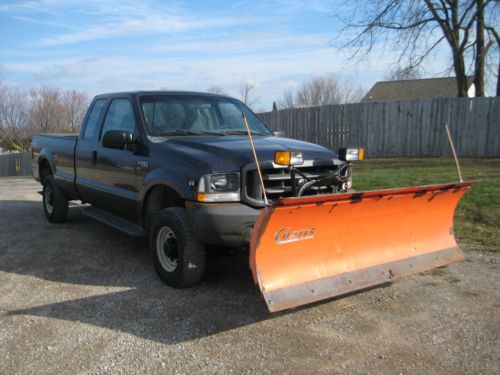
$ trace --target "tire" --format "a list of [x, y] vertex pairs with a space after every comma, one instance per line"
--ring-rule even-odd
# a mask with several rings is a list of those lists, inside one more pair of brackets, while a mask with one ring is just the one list
[[161, 210], [159, 215], [154, 219], [150, 234], [150, 246], [153, 256], [153, 262], [156, 270], [159, 276], [167, 285], [178, 288], [188, 287], [198, 282], [204, 274], [206, 262], [206, 251], [205, 246], [198, 241], [196, 237], [189, 218], [185, 209], [178, 207], [172, 207]]
[[44, 179], [43, 188], [43, 206], [45, 214], [48, 220], [53, 223], [60, 223], [65, 221], [67, 217], [68, 211], [68, 199], [57, 185], [55, 180], [53, 176], [48, 176]]

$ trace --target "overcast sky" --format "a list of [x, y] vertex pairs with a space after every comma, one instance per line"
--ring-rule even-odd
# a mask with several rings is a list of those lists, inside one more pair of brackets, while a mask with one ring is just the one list
[[[161, 88], [203, 91], [213, 85], [221, 85], [228, 94], [238, 97], [238, 89], [244, 81], [250, 81], [256, 85], [256, 95], [261, 98], [255, 109], [269, 109], [273, 101], [280, 99], [285, 88], [297, 85], [309, 77], [329, 72], [338, 73], [369, 89], [374, 82], [383, 78], [395, 58], [386, 47], [386, 54], [357, 65], [347, 60], [348, 51], [339, 52], [333, 45], [339, 45], [338, 32], [341, 26], [334, 18], [336, 8], [332, 1], [283, 1], [188, 1], [130, 0], [112, 1], [76, 0], [0, 1], [0, 74], [8, 85], [26, 89], [43, 85], [62, 88], [83, 90], [92, 95], [112, 91]], [[444, 52], [441, 58], [434, 59], [425, 66], [428, 74], [439, 72], [448, 61]]]

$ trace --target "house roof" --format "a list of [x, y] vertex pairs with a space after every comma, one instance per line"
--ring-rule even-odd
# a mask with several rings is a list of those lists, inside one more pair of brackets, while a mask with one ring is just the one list
[[[445, 77], [441, 78], [418, 79], [410, 80], [384, 81], [377, 82], [369, 91], [362, 100], [362, 102], [373, 101], [386, 101], [412, 99], [424, 99], [448, 97], [457, 97], [457, 90], [456, 77]], [[473, 82], [473, 76], [467, 77], [468, 84], [467, 88], [469, 89]]]

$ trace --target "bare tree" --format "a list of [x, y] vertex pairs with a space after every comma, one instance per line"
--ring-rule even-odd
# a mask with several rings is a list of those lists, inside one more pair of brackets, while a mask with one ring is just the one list
[[280, 104], [281, 107], [306, 106], [310, 106], [336, 104], [340, 104], [360, 101], [363, 95], [363, 89], [354, 85], [350, 79], [342, 79], [332, 73], [311, 78], [301, 84], [295, 92], [288, 88], [284, 93], [284, 97]]
[[497, 77], [496, 96], [500, 96], [500, 36], [499, 31], [495, 29], [496, 28], [489, 26], [484, 27], [487, 29], [488, 33], [491, 37], [496, 43], [496, 50], [499, 58], [496, 75]]
[[32, 90], [28, 93], [10, 89], [0, 82], [0, 143], [8, 149], [20, 151], [28, 150], [30, 146], [32, 135], [36, 133], [59, 132], [69, 131], [76, 132], [83, 120], [88, 103], [87, 94], [74, 90], [65, 91], [62, 95], [58, 89], [44, 87]]
[[[485, 83], [486, 71], [485, 67], [488, 67], [488, 56], [490, 53], [497, 56], [497, 74], [492, 74], [497, 76], [497, 85], [496, 96], [500, 96], [500, 70], [500, 40], [498, 32], [498, 23], [500, 19], [500, 8], [497, 0], [488, 8], [484, 0], [477, 0], [477, 6], [476, 25], [474, 47], [474, 67], [475, 71], [474, 76], [474, 80], [476, 96], [485, 96]], [[487, 10], [491, 12], [486, 14]]]
[[77, 132], [81, 125], [83, 121], [89, 103], [88, 94], [75, 90], [68, 90], [63, 93], [61, 99], [62, 111], [61, 116], [62, 114], [63, 129], [72, 133]]
[[247, 81], [241, 85], [240, 91], [241, 97], [241, 101], [249, 107], [251, 107], [255, 105], [260, 99], [260, 97], [254, 96], [253, 92], [255, 88], [256, 87], [254, 83]]
[[278, 108], [281, 109], [289, 108], [293, 107], [295, 103], [295, 99], [294, 96], [295, 96], [293, 88], [289, 87], [287, 88], [286, 88], [283, 94], [283, 99], [278, 101]]
[[[481, 27], [473, 28], [479, 17], [484, 17], [486, 9], [489, 15], [494, 19], [498, 4], [498, 0], [366, 0], [361, 4], [357, 2], [346, 3], [351, 9], [351, 16], [347, 19], [341, 19], [346, 23], [345, 31], [354, 29], [359, 31], [344, 47], [354, 48], [354, 56], [371, 52], [374, 47], [378, 47], [380, 41], [384, 44], [388, 43], [399, 51], [399, 62], [404, 62], [407, 67], [418, 67], [441, 43], [446, 43], [451, 50], [453, 63], [458, 89], [458, 96], [465, 97], [468, 90], [466, 60], [476, 43], [481, 51], [478, 55], [483, 56], [483, 47], [480, 38], [484, 36], [484, 31]], [[478, 58], [475, 70], [475, 76], [480, 88], [484, 86], [483, 81], [484, 59]]]
[[61, 95], [59, 90], [55, 88], [41, 87], [39, 90], [30, 90], [30, 99], [31, 103], [29, 112], [32, 125], [36, 130], [43, 133], [56, 132], [64, 132], [64, 123], [62, 114], [64, 111], [61, 101]]
[[387, 73], [384, 79], [388, 81], [403, 80], [411, 80], [418, 79], [422, 78], [419, 67], [413, 67], [409, 66], [403, 67], [398, 65]]
[[208, 93], [218, 94], [222, 95], [226, 95], [226, 93], [224, 90], [222, 86], [216, 85], [211, 85], [207, 90]]
[[340, 86], [337, 79], [334, 75], [328, 75], [330, 76], [316, 77], [312, 78], [301, 85], [296, 94], [296, 104], [301, 105], [316, 105], [337, 104], [341, 104], [341, 99]]
[[357, 86], [353, 91], [350, 87], [350, 90], [346, 90], [346, 94], [344, 99], [344, 103], [356, 103], [361, 102], [366, 93], [366, 89], [365, 89], [361, 86]]
[[29, 150], [32, 132], [28, 120], [28, 99], [26, 94], [18, 91], [10, 91], [0, 83], [0, 142], [8, 149], [19, 151]]

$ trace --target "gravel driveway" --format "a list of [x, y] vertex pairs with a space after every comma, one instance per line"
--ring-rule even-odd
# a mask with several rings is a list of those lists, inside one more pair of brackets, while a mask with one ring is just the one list
[[71, 208], [69, 222], [60, 225], [48, 224], [43, 213], [39, 185], [30, 179], [0, 179], [0, 373], [187, 373], [357, 373], [418, 374], [441, 373], [498, 374], [500, 365], [500, 279], [498, 254], [465, 249], [467, 261], [403, 279], [388, 287], [381, 287], [277, 314], [269, 314], [253, 283], [244, 256], [240, 254], [212, 256], [208, 274], [200, 285], [185, 290], [176, 290], [163, 285], [155, 275], [145, 239], [131, 238], [79, 214], [82, 208], [77, 205]]

